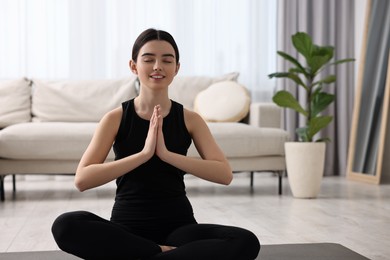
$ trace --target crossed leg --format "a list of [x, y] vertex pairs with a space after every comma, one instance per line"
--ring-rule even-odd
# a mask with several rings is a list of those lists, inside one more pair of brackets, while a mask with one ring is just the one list
[[174, 231], [167, 237], [165, 245], [159, 245], [152, 241], [133, 234], [128, 230], [120, 225], [102, 218], [92, 213], [84, 211], [78, 211], [61, 214], [54, 222], [52, 228], [53, 235], [59, 247], [64, 251], [80, 257], [84, 259], [125, 259], [176, 260], [200, 260], [230, 259], [251, 260], [256, 258], [260, 249], [260, 244], [256, 236], [251, 231], [236, 227], [211, 224], [193, 224], [184, 226], [179, 228]]
[[177, 247], [177, 248], [169, 251], [160, 253], [150, 258], [154, 260], [177, 260], [181, 259], [192, 260], [196, 260], [200, 259], [205, 260], [212, 260], [219, 259], [230, 260], [228, 259], [252, 260], [256, 258], [260, 249], [260, 244], [256, 236], [251, 231], [236, 227], [211, 224], [192, 224], [190, 225], [184, 226], [172, 232], [167, 239], [166, 244]]
[[138, 259], [152, 256], [161, 252], [160, 246], [149, 240], [133, 234], [128, 230], [120, 225], [102, 218], [92, 213], [84, 211], [77, 211], [61, 214], [54, 222], [52, 228], [52, 232], [57, 245], [64, 251], [85, 259]]

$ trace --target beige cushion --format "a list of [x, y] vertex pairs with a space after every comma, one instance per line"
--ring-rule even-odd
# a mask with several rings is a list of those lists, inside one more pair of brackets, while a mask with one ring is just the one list
[[[62, 160], [79, 160], [89, 144], [98, 123], [48, 122], [31, 122], [29, 123], [23, 123], [10, 126], [0, 131], [0, 157], [11, 159], [26, 159], [37, 160], [42, 159], [53, 160], [57, 159]], [[114, 158], [112, 152], [109, 158]]]
[[[23, 123], [10, 126], [0, 131], [0, 157], [9, 159], [54, 160], [79, 160], [87, 147], [92, 137], [98, 123], [77, 123], [45, 122], [37, 123], [32, 123]], [[208, 123], [211, 132], [219, 145], [227, 157], [234, 158], [263, 156], [284, 155], [284, 142], [288, 140], [288, 134], [283, 129], [267, 128], [259, 128], [240, 123]], [[199, 156], [192, 144], [187, 155], [192, 156]], [[109, 159], [115, 158], [111, 151]]]
[[31, 120], [31, 88], [27, 79], [21, 77], [21, 79], [2, 81], [0, 81], [0, 128], [2, 128], [14, 124], [23, 122], [27, 122]]
[[[261, 128], [255, 127], [242, 123], [236, 123], [228, 122], [226, 123], [208, 123], [209, 128], [217, 143], [228, 158], [234, 158], [264, 156], [273, 156], [284, 155], [284, 142], [288, 141], [289, 137], [287, 132], [281, 129], [273, 128]], [[188, 156], [198, 156], [193, 143], [188, 152]]]
[[195, 76], [176, 76], [173, 81], [169, 87], [169, 94], [170, 98], [182, 104], [186, 108], [192, 110], [194, 109], [194, 100], [197, 94], [201, 91], [207, 88], [214, 83], [222, 81], [237, 81], [239, 74], [238, 72], [233, 72], [217, 77]]
[[222, 81], [211, 85], [210, 87], [198, 93], [195, 99], [194, 110], [202, 116], [206, 121], [213, 122], [237, 122], [244, 118], [248, 114], [250, 105], [250, 95], [244, 86], [232, 81]]
[[120, 106], [121, 102], [125, 101], [136, 96], [135, 85], [136, 76], [132, 76], [117, 80], [81, 80], [73, 81], [69, 80], [57, 81], [46, 81], [33, 79], [33, 88], [32, 105], [33, 121], [82, 122], [96, 122], [100, 120], [104, 114], [113, 109]]

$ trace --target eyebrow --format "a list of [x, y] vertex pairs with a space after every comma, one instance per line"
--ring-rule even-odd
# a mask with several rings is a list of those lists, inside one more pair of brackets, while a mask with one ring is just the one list
[[[147, 56], [157, 56], [155, 54], [151, 53], [144, 53], [141, 55], [142, 57]], [[174, 55], [172, 54], [167, 53], [169, 54], [164, 54], [161, 56], [166, 57], [170, 57], [174, 58]]]

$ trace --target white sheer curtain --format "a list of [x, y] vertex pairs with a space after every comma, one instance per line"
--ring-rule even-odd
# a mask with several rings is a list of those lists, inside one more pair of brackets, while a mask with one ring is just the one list
[[254, 100], [269, 100], [273, 91], [274, 82], [266, 76], [276, 69], [276, 1], [256, 0], [166, 0], [162, 1], [150, 0], [0, 0], [0, 79], [25, 76], [52, 79], [90, 79], [123, 77], [129, 74], [128, 65], [134, 40], [140, 32], [147, 28], [152, 27], [168, 31], [176, 38], [181, 54], [181, 70], [179, 75], [198, 75], [215, 76], [234, 71], [240, 72], [239, 81], [250, 89]]

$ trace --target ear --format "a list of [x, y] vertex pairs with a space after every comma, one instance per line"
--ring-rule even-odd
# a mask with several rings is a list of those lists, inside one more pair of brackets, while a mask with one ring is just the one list
[[135, 62], [132, 60], [130, 60], [129, 63], [130, 70], [135, 74], [138, 75], [137, 67]]
[[180, 67], [180, 62], [179, 62], [176, 67], [175, 74], [176, 76], [179, 71]]

